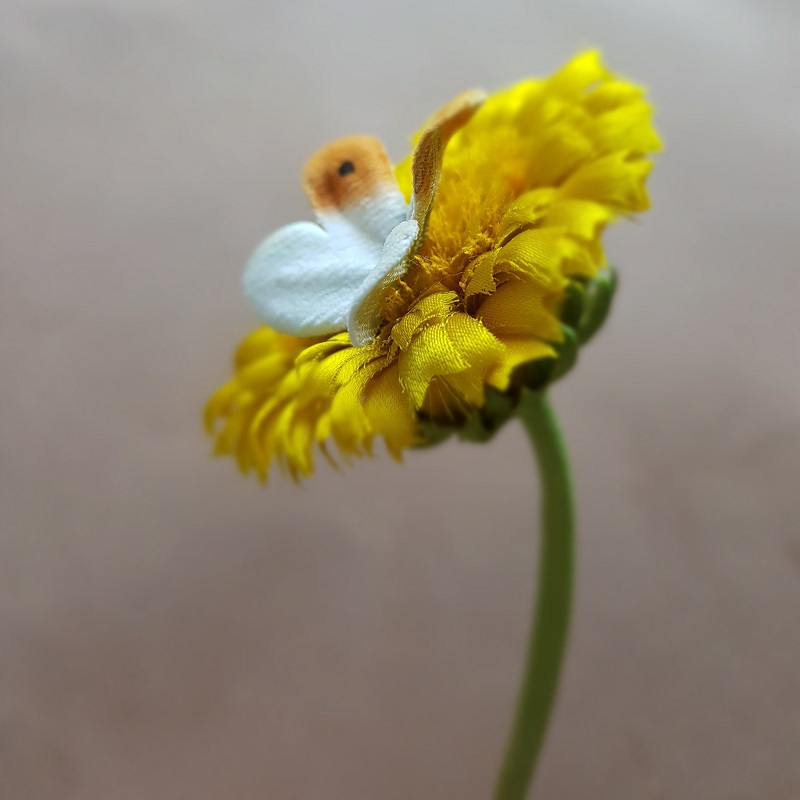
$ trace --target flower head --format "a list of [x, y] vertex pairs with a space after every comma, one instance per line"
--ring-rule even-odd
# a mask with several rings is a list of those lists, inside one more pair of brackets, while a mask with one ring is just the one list
[[[216, 453], [233, 455], [243, 471], [255, 470], [264, 480], [275, 460], [295, 478], [311, 474], [317, 447], [326, 457], [362, 455], [371, 453], [374, 440], [380, 436], [396, 458], [407, 447], [433, 442], [455, 431], [468, 438], [487, 438], [513, 411], [522, 385], [538, 389], [564, 372], [574, 360], [578, 346], [598, 328], [614, 287], [600, 239], [608, 222], [649, 208], [645, 180], [652, 166], [647, 156], [661, 147], [643, 90], [610, 74], [594, 51], [578, 56], [549, 79], [525, 81], [488, 97], [468, 92], [446, 106], [415, 138], [416, 152], [397, 166], [393, 185], [382, 148], [361, 136], [352, 161], [336, 142], [311, 159], [305, 182], [322, 227], [298, 222], [267, 239], [247, 268], [245, 287], [272, 327], [260, 327], [244, 340], [236, 353], [233, 378], [213, 395], [206, 406], [206, 425], [216, 438]], [[327, 176], [363, 180], [341, 188]]]

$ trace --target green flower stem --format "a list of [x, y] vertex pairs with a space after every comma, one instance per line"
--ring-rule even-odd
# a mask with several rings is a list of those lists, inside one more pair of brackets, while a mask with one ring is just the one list
[[495, 800], [523, 800], [526, 796], [543, 742], [556, 695], [567, 638], [573, 589], [574, 549], [574, 507], [569, 464], [564, 441], [553, 410], [545, 393], [524, 390], [518, 413], [528, 433], [538, 462], [541, 488], [541, 542], [535, 610], [519, 697], [512, 729], [494, 795]]

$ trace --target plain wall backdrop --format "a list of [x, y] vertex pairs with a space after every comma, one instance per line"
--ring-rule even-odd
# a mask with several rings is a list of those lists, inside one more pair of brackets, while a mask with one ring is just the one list
[[276, 477], [267, 489], [239, 477], [231, 461], [212, 461], [199, 419], [206, 396], [228, 377], [234, 345], [257, 321], [240, 294], [241, 266], [261, 237], [282, 224], [311, 216], [298, 177], [306, 156], [335, 136], [363, 132], [381, 136], [396, 161], [406, 153], [408, 135], [443, 102], [465, 87], [499, 88], [527, 76], [549, 74], [584, 46], [600, 46], [610, 67], [649, 87], [666, 147], [651, 178], [653, 211], [610, 232], [607, 249], [622, 275], [611, 321], [554, 393], [574, 458], [580, 517], [577, 600], [566, 673], [534, 796], [570, 800], [790, 800], [800, 797], [800, 335], [798, 327], [800, 172], [800, 4], [791, 0], [578, 0], [510, 2], [195, 0], [11, 0], [0, 7], [0, 796], [6, 800], [410, 800], [481, 800], [489, 795], [509, 724], [530, 610], [536, 554], [537, 477], [520, 427], [511, 424], [487, 447], [451, 443], [396, 464], [386, 457], [337, 473], [325, 466], [302, 488]]

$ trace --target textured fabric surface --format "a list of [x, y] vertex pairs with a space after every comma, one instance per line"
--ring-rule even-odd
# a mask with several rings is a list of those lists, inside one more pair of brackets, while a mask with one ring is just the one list
[[[308, 336], [341, 332], [347, 328], [348, 315], [363, 282], [368, 279], [386, 255], [384, 243], [393, 230], [408, 218], [408, 205], [395, 180], [392, 166], [380, 141], [373, 137], [355, 136], [335, 140], [313, 155], [304, 168], [304, 188], [316, 213], [316, 222], [295, 222], [270, 233], [251, 257], [244, 272], [243, 285], [246, 296], [264, 323], [285, 334]], [[405, 252], [394, 254], [395, 260], [402, 260]]]
[[578, 593], [566, 675], [534, 796], [572, 800], [793, 800], [800, 795], [800, 631], [800, 584], [798, 300], [798, 3], [791, 1], [453, 3], [298, 3], [12, 0], [0, 9], [0, 370], [0, 797], [21, 800], [170, 800], [487, 798], [511, 715], [532, 591], [536, 495], [532, 460], [520, 431], [509, 425], [489, 448], [452, 444], [405, 458], [362, 461], [340, 475], [325, 467], [301, 489], [277, 480], [266, 490], [211, 458], [196, 415], [209, 388], [224, 379], [232, 344], [254, 327], [238, 287], [242, 264], [264, 232], [308, 215], [297, 168], [319, 145], [352, 132], [379, 133], [394, 160], [407, 153], [407, 127], [466, 86], [500, 87], [527, 74], [546, 74], [585, 45], [602, 45], [607, 62], [651, 89], [666, 147], [651, 180], [652, 212], [605, 243], [622, 276], [613, 317], [554, 395], [575, 459], [579, 504]]

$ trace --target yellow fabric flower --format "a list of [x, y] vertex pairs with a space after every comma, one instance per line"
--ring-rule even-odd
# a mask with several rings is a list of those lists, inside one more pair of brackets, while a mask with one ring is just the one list
[[[216, 438], [216, 453], [233, 455], [242, 471], [254, 470], [265, 480], [274, 461], [295, 478], [312, 474], [316, 447], [332, 460], [331, 442], [342, 457], [370, 454], [375, 437], [382, 437], [391, 453], [399, 458], [403, 449], [465, 426], [486, 408], [488, 397], [510, 409], [519, 384], [552, 379], [569, 330], [565, 322], [572, 290], [583, 291], [607, 264], [601, 241], [605, 226], [619, 217], [648, 209], [645, 180], [653, 164], [646, 157], [660, 147], [643, 89], [610, 74], [594, 51], [578, 56], [547, 80], [528, 80], [490, 96], [469, 121], [449, 139], [425, 239], [405, 276], [387, 289], [381, 303], [382, 319], [378, 335], [364, 347], [352, 347], [347, 332], [313, 338], [294, 338], [262, 326], [246, 338], [236, 353], [233, 378], [213, 395], [206, 406], [206, 427]], [[407, 199], [411, 196], [411, 157], [396, 166], [396, 178]], [[539, 364], [535, 380], [526, 364]]]

